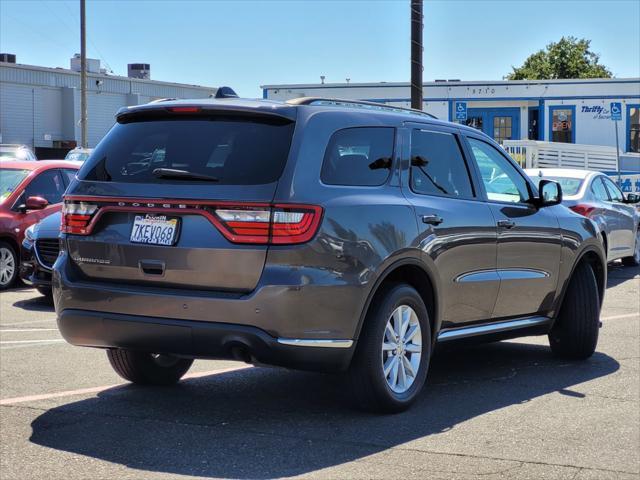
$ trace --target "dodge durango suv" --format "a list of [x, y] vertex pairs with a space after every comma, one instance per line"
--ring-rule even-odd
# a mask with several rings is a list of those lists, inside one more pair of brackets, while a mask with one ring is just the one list
[[228, 359], [317, 371], [346, 372], [358, 404], [372, 411], [393, 412], [410, 407], [424, 385], [435, 345], [455, 341], [492, 341], [530, 335], [548, 335], [553, 353], [570, 359], [587, 359], [596, 348], [606, 273], [605, 255], [593, 222], [561, 205], [561, 186], [546, 179], [535, 185], [497, 143], [476, 129], [438, 120], [422, 112], [363, 102], [303, 98], [283, 103], [264, 100], [223, 99], [164, 101], [121, 109], [113, 126], [66, 191], [62, 217], [61, 252], [53, 267], [53, 291], [59, 329], [66, 340], [75, 345], [104, 348], [115, 371], [130, 382], [155, 385], [176, 383], [187, 371], [195, 358]]

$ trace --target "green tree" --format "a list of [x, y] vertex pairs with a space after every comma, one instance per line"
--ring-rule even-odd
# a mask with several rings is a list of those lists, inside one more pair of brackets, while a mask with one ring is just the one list
[[612, 74], [610, 70], [599, 63], [600, 56], [590, 50], [590, 40], [570, 37], [563, 37], [557, 42], [550, 43], [544, 50], [540, 50], [527, 58], [521, 67], [512, 67], [513, 72], [506, 76], [510, 80], [543, 79], [595, 78], [611, 78]]

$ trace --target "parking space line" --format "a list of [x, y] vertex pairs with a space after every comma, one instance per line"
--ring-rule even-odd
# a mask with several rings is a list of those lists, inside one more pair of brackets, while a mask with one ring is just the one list
[[62, 339], [46, 339], [48, 340], [42, 339], [38, 339], [36, 340], [26, 340], [4, 341], [0, 341], [0, 345], [20, 344], [29, 343], [36, 343], [59, 342], [63, 342], [66, 340]]
[[[20, 397], [9, 398], [0, 400], [0, 406], [11, 405], [36, 401], [80, 395], [98, 393], [112, 388], [124, 386], [128, 384], [114, 384], [111, 385], [72, 390], [66, 391], [32, 395]], [[192, 379], [221, 374], [253, 368], [253, 365], [243, 365], [239, 366], [202, 372], [195, 372], [184, 376], [183, 379]]]
[[601, 317], [601, 320], [611, 320], [618, 319], [631, 318], [638, 317], [640, 316], [640, 312], [635, 312], [637, 313], [628, 314], [624, 314], [611, 316], [605, 317]]
[[38, 332], [53, 331], [57, 332], [60, 331], [56, 328], [51, 329], [45, 328], [37, 328], [15, 329], [4, 329], [0, 326], [0, 333], [7, 332], [32, 332], [36, 331]]
[[29, 324], [40, 323], [54, 322], [57, 320], [54, 318], [50, 319], [42, 320], [30, 320], [22, 322], [4, 324], [0, 324], [0, 327], [7, 327], [20, 326]]

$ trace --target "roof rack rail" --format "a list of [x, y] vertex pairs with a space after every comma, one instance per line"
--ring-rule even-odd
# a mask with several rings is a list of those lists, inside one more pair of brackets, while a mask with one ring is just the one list
[[292, 99], [286, 101], [287, 104], [296, 105], [331, 105], [351, 107], [376, 109], [399, 113], [410, 113], [425, 116], [430, 118], [437, 119], [436, 116], [420, 110], [410, 108], [393, 106], [382, 103], [372, 102], [361, 100], [357, 100], [317, 97], [302, 97], [298, 98]]
[[178, 99], [175, 98], [160, 98], [153, 100], [147, 103], [153, 104], [151, 103], [156, 103], [168, 101], [173, 101]]

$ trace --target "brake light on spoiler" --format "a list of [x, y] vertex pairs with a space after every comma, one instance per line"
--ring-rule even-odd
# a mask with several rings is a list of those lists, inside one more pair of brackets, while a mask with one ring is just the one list
[[258, 244], [287, 245], [304, 243], [312, 239], [318, 230], [322, 215], [322, 207], [314, 205], [286, 204], [263, 204], [247, 202], [232, 203], [228, 202], [171, 200], [117, 199], [94, 197], [83, 197], [67, 196], [63, 207], [61, 232], [78, 235], [89, 235], [100, 217], [107, 212], [114, 211], [138, 213], [177, 213], [181, 215], [201, 215], [207, 218], [229, 242], [241, 244]]

